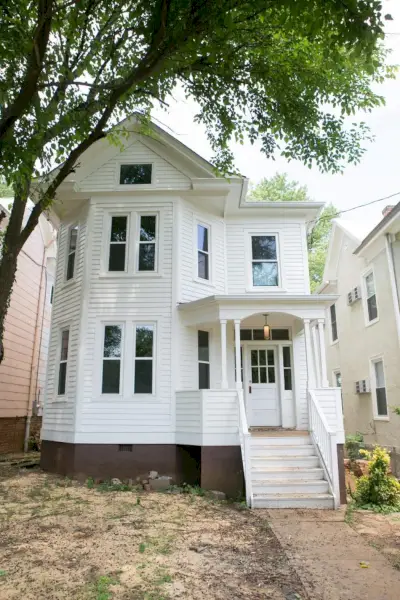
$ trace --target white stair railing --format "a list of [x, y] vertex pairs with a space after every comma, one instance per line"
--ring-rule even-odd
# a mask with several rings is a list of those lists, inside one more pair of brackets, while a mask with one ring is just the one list
[[323, 468], [328, 481], [331, 492], [334, 497], [335, 508], [340, 507], [340, 498], [339, 475], [337, 451], [337, 439], [336, 432], [331, 430], [323, 413], [316, 397], [312, 390], [309, 390], [309, 408], [310, 430], [312, 440], [317, 450], [322, 463]]
[[251, 437], [248, 428], [247, 420], [244, 402], [243, 390], [237, 390], [239, 410], [239, 438], [241, 450], [246, 492], [246, 501], [248, 506], [252, 508], [253, 502], [252, 486], [251, 475]]

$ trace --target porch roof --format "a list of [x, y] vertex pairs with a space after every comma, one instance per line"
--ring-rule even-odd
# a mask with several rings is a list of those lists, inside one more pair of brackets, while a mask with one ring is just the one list
[[254, 314], [263, 313], [287, 313], [302, 320], [324, 319], [326, 307], [338, 300], [338, 295], [298, 294], [271, 294], [239, 294], [213, 295], [193, 301], [179, 304], [178, 308], [186, 325], [192, 325], [215, 322], [221, 320], [242, 320]]

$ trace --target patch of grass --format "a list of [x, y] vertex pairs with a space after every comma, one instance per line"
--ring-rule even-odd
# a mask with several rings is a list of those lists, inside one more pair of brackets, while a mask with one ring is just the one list
[[112, 596], [112, 591], [110, 590], [110, 586], [117, 585], [119, 582], [117, 578], [106, 575], [104, 575], [99, 577], [91, 587], [91, 597], [95, 600], [111, 600]]
[[109, 480], [96, 484], [93, 478], [89, 477], [86, 481], [86, 485], [88, 489], [95, 489], [100, 492], [106, 493], [107, 492], [135, 492], [140, 491], [141, 487], [122, 482], [120, 483], [113, 483]]
[[349, 502], [346, 508], [346, 512], [344, 517], [344, 521], [349, 525], [353, 522], [354, 518], [354, 512], [356, 509], [355, 503], [353, 502]]
[[139, 548], [139, 553], [144, 553], [146, 549], [146, 544], [144, 543], [140, 543]]
[[0, 577], [5, 577], [7, 575], [7, 571], [5, 570], [0, 569]]
[[398, 512], [400, 511], [400, 506], [399, 504], [392, 506], [394, 505], [385, 505], [387, 504], [378, 505], [370, 503], [359, 505], [356, 507], [361, 510], [367, 510], [380, 514], [388, 514]]

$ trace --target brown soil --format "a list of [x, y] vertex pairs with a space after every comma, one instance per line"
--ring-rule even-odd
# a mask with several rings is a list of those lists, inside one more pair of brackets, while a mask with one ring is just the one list
[[400, 570], [400, 513], [394, 513], [386, 515], [378, 514], [368, 511], [360, 511], [353, 512], [350, 522], [354, 529], [366, 539], [370, 545], [379, 551], [396, 569]]
[[188, 600], [216, 599], [220, 600], [259, 599], [290, 600], [307, 598], [303, 587], [264, 516], [224, 503], [219, 503], [191, 494], [144, 493], [137, 491], [118, 492], [93, 489], [37, 471], [15, 474], [0, 472], [0, 600], [45, 600], [163, 600], [177, 598]]

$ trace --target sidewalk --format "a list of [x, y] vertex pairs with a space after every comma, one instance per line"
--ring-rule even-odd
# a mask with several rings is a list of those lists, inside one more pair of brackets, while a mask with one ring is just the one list
[[313, 511], [295, 510], [282, 510], [262, 511], [279, 540], [288, 557], [290, 562], [297, 572], [311, 600], [400, 600], [400, 574], [377, 550], [372, 547], [344, 521], [345, 509], [339, 511], [317, 510]]

